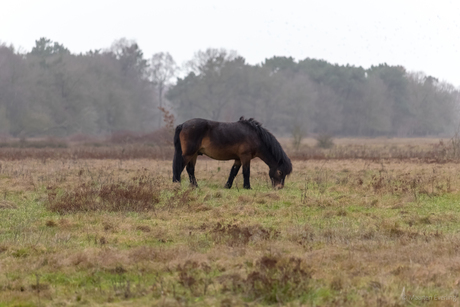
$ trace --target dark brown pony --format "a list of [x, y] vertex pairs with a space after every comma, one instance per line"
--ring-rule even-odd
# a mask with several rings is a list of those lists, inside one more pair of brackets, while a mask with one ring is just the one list
[[285, 177], [292, 172], [292, 165], [290, 160], [275, 137], [258, 122], [251, 118], [246, 120], [242, 116], [239, 121], [230, 123], [219, 122], [202, 119], [191, 119], [176, 127], [174, 139], [175, 152], [173, 163], [173, 182], [180, 182], [182, 170], [186, 167], [191, 185], [198, 186], [194, 173], [197, 156], [203, 154], [218, 160], [235, 160], [225, 187], [231, 188], [233, 181], [241, 166], [243, 166], [244, 188], [250, 189], [250, 163], [251, 159], [258, 157], [270, 167], [269, 174], [274, 188], [283, 188]]

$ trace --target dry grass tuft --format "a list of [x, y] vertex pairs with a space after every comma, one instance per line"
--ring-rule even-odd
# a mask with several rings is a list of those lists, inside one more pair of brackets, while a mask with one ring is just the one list
[[8, 201], [2, 200], [4, 201], [0, 201], [0, 210], [3, 209], [15, 209], [18, 207], [13, 203]]
[[243, 282], [243, 288], [246, 289], [248, 295], [254, 299], [261, 299], [268, 303], [273, 303], [284, 304], [309, 293], [309, 283], [312, 276], [312, 272], [310, 268], [302, 259], [293, 257], [289, 258], [282, 258], [271, 256], [264, 256], [256, 261], [255, 269], [248, 274], [247, 278]]
[[148, 233], [149, 232], [151, 232], [151, 228], [149, 226], [143, 225], [139, 225], [141, 226], [137, 226], [136, 229], [137, 230]]
[[238, 202], [241, 203], [245, 204], [249, 203], [253, 201], [253, 199], [247, 196], [242, 196], [244, 195], [238, 197]]
[[224, 243], [232, 247], [246, 245], [250, 242], [257, 242], [265, 240], [269, 240], [277, 238], [281, 232], [273, 229], [268, 229], [263, 227], [259, 225], [243, 226], [236, 224], [230, 224], [224, 225], [218, 222], [210, 232], [210, 234], [213, 239], [213, 241], [220, 244]]
[[57, 225], [57, 223], [56, 222], [52, 220], [48, 220], [45, 225], [48, 227], [56, 227]]
[[48, 209], [61, 214], [65, 214], [79, 212], [104, 211], [112, 212], [127, 211], [143, 212], [154, 210], [156, 205], [160, 200], [160, 191], [154, 183], [150, 182], [127, 182], [112, 184], [104, 184], [100, 186], [96, 186], [90, 183], [86, 183], [82, 184], [70, 191], [65, 191], [60, 195], [53, 193], [48, 193]]

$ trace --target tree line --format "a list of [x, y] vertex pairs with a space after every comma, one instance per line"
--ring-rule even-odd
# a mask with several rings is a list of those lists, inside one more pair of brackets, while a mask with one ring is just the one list
[[146, 60], [142, 51], [134, 41], [122, 39], [115, 42], [106, 50], [91, 50], [84, 54], [73, 54], [62, 45], [45, 38], [38, 39], [29, 53], [19, 53], [11, 46], [0, 45], [0, 133], [15, 136], [36, 136], [47, 135], [66, 136], [74, 134], [104, 134], [122, 130], [139, 131], [156, 130], [161, 122], [161, 113], [157, 107], [162, 105], [157, 93], [161, 83], [161, 67], [156, 67], [155, 74], [151, 68], [168, 60], [168, 55], [163, 53], [157, 54]]
[[273, 57], [258, 65], [250, 65], [241, 57], [223, 50], [209, 49], [203, 52], [198, 52], [190, 63], [191, 71], [186, 77], [178, 79], [168, 92], [167, 96], [174, 106], [178, 106], [177, 113], [181, 119], [203, 116], [215, 120], [233, 120], [241, 115], [256, 118], [278, 133], [303, 134], [309, 132], [353, 136], [379, 136], [383, 135], [410, 136], [435, 135], [452, 131], [458, 120], [459, 90], [448, 84], [421, 73], [411, 73], [401, 66], [391, 66], [383, 64], [366, 69], [348, 65], [331, 64], [326, 61], [309, 58], [297, 61], [290, 57]]
[[458, 124], [459, 89], [434, 77], [407, 71], [404, 67], [382, 64], [366, 69], [354, 66], [332, 64], [327, 61], [307, 58], [297, 61], [290, 57], [272, 57], [257, 65], [248, 64], [243, 57], [232, 51], [217, 48], [198, 52], [181, 70], [169, 53], [158, 53], [146, 58], [136, 42], [124, 39], [117, 40], [106, 50], [92, 50], [82, 54], [72, 54], [65, 46], [45, 38], [40, 38], [30, 52], [20, 52], [12, 46], [0, 45], [0, 134], [16, 136], [40, 136], [45, 135], [68, 136], [74, 134], [103, 134], [124, 130], [146, 132], [158, 129], [162, 124], [162, 110], [167, 109], [176, 115], [176, 123], [195, 117], [234, 122], [241, 116], [254, 117], [275, 133], [300, 137], [310, 133], [323, 133], [346, 136], [425, 136], [451, 133]]

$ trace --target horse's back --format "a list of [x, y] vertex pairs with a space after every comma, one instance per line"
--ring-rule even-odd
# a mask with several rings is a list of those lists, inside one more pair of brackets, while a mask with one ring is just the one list
[[182, 128], [181, 137], [182, 143], [187, 143], [186, 147], [192, 151], [197, 150], [199, 154], [205, 154], [212, 158], [220, 160], [238, 159], [242, 153], [247, 153], [253, 156], [255, 152], [257, 144], [256, 135], [248, 126], [237, 122], [229, 122], [231, 123], [211, 121], [199, 118], [195, 118], [187, 121], [182, 124]]
[[182, 130], [189, 133], [206, 135], [212, 138], [217, 138], [213, 141], [218, 141], [218, 139], [237, 138], [235, 139], [241, 140], [241, 138], [246, 136], [251, 133], [250, 129], [238, 122], [221, 122], [209, 120], [199, 118], [195, 118], [184, 122], [182, 125]]

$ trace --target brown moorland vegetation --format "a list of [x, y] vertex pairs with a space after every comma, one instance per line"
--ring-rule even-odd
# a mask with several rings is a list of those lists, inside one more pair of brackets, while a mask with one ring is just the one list
[[[458, 206], [460, 199], [460, 168], [447, 141], [419, 142], [411, 145], [382, 143], [342, 144], [337, 139], [335, 148], [324, 150], [308, 146], [292, 152], [294, 171], [283, 190], [275, 191], [270, 188], [266, 165], [256, 159], [252, 165], [253, 190], [243, 190], [241, 173], [230, 191], [223, 188], [232, 163], [201, 159], [197, 163], [198, 189], [190, 189], [185, 181], [180, 185], [171, 183], [171, 161], [162, 159], [161, 153], [170, 149], [163, 147], [149, 157], [136, 154], [155, 147], [146, 145], [74, 146], [63, 148], [0, 148], [0, 306], [72, 306], [76, 305], [139, 306], [231, 306], [254, 305], [389, 306], [421, 305], [434, 306], [455, 306], [458, 302], [459, 279], [460, 217]], [[334, 152], [351, 151], [352, 146], [363, 146], [366, 152], [376, 153], [373, 157], [351, 156], [331, 157]], [[403, 152], [443, 152], [444, 156], [386, 157], [395, 148]], [[320, 152], [325, 157], [314, 159], [306, 158], [308, 150]]]

